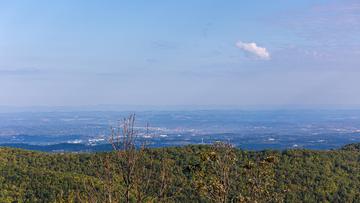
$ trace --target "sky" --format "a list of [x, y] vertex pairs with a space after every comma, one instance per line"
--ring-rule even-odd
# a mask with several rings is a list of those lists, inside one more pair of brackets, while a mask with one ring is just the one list
[[254, 0], [196, 0], [168, 1], [162, 0], [107, 1], [71, 0], [54, 1], [42, 0], [33, 1], [25, 0], [0, 0], [0, 106], [72, 106], [95, 105], [140, 105], [163, 106], [190, 105], [199, 106], [263, 106], [348, 107], [360, 107], [360, 2], [351, 0], [278, 0], [274, 1]]

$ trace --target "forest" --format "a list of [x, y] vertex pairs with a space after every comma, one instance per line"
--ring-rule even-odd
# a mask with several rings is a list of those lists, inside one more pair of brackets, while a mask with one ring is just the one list
[[128, 177], [123, 174], [127, 170], [122, 165], [125, 160], [118, 156], [116, 152], [88, 154], [53, 154], [9, 148], [0, 148], [0, 202], [126, 202], [126, 189], [129, 188], [128, 202], [302, 202], [360, 202], [360, 144], [348, 145], [341, 149], [328, 151], [292, 150], [280, 151], [244, 151], [227, 147], [222, 144], [215, 144], [211, 146], [193, 146], [153, 149], [147, 149]]
[[233, 147], [230, 143], [216, 142], [211, 145], [192, 145], [180, 147], [158, 148], [148, 148], [145, 143], [137, 144], [133, 118], [124, 119], [123, 128], [119, 129], [114, 128], [109, 138], [114, 151], [97, 153], [48, 153], [10, 148], [0, 148], [0, 202], [109, 202], [258, 202], [360, 202], [360, 143], [347, 145], [339, 149], [321, 151], [301, 149], [250, 151], [243, 150]]

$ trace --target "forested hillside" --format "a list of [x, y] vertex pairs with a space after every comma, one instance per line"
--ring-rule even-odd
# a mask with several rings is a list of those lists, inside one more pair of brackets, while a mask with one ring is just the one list
[[107, 153], [81, 154], [52, 154], [8, 148], [0, 148], [0, 202], [152, 202], [302, 202], [360, 202], [360, 157], [359, 144], [349, 145], [337, 150], [325, 151], [297, 150], [275, 151], [243, 151], [222, 143], [217, 143], [209, 146], [193, 146], [139, 150], [129, 153], [117, 151]]

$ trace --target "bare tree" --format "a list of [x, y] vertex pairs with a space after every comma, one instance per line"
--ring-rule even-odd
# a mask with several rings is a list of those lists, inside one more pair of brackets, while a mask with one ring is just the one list
[[136, 149], [135, 142], [137, 135], [134, 128], [135, 120], [135, 115], [133, 114], [128, 117], [129, 118], [124, 118], [123, 122], [118, 124], [117, 128], [111, 128], [110, 142], [120, 162], [119, 166], [120, 168], [120, 174], [124, 188], [123, 197], [125, 202], [130, 202], [131, 189], [133, 188], [134, 184], [134, 175], [136, 164], [139, 158], [137, 155]]
[[[158, 162], [157, 157], [152, 155], [155, 152], [148, 149], [149, 144], [145, 138], [140, 139], [140, 133], [135, 126], [135, 115], [133, 114], [117, 123], [116, 127], [111, 127], [109, 141], [114, 152], [100, 156], [100, 166], [94, 164], [94, 167], [98, 167], [102, 170], [95, 175], [100, 181], [101, 190], [105, 192], [99, 197], [95, 197], [91, 195], [96, 189], [96, 185], [99, 186], [99, 183], [84, 183], [87, 194], [90, 198], [85, 199], [86, 202], [99, 202], [96, 198], [100, 199], [100, 202], [106, 202], [110, 203], [117, 202], [169, 202], [173, 198], [180, 193], [183, 179], [181, 168], [176, 166], [175, 160], [165, 156], [165, 148], [162, 149], [162, 155]], [[147, 124], [145, 130], [145, 137], [150, 138], [149, 124]]]
[[[151, 160], [146, 156], [148, 143], [146, 141], [138, 142], [139, 133], [135, 128], [135, 113], [126, 118], [115, 128], [111, 128], [110, 142], [116, 154], [116, 156], [120, 162], [119, 165], [119, 171], [122, 183], [124, 187], [123, 196], [124, 202], [130, 202], [133, 197], [136, 202], [142, 202], [146, 198], [149, 188], [151, 177], [153, 162], [152, 158]], [[147, 123], [146, 128], [146, 135], [149, 136], [149, 126]]]

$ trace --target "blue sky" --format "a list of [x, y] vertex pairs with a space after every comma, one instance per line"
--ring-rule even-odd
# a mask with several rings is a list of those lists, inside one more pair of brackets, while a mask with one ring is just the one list
[[25, 1], [0, 1], [0, 105], [29, 106], [73, 106], [107, 104], [128, 105], [167, 105], [254, 106], [335, 106], [360, 106], [360, 95], [357, 90], [360, 85], [360, 2], [349, 0], [333, 0], [261, 1], [257, 0], [241, 1], [200, 0], [164, 1], [72, 1], [68, 0], [58, 1]]

